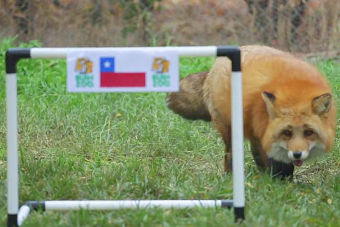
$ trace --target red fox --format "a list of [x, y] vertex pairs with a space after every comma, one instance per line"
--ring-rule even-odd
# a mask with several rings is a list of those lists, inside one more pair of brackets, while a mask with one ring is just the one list
[[[251, 142], [251, 151], [257, 166], [261, 170], [270, 168], [273, 174], [283, 177], [293, 176], [294, 166], [301, 166], [304, 161], [331, 150], [334, 142], [336, 123], [336, 108], [330, 87], [325, 77], [313, 66], [289, 54], [273, 48], [264, 46], [241, 46], [243, 88], [244, 136]], [[230, 98], [231, 62], [227, 57], [218, 57], [209, 72], [203, 72], [190, 75], [181, 80], [179, 92], [171, 93], [167, 95], [167, 104], [170, 109], [187, 119], [199, 119], [212, 122], [221, 135], [225, 144], [226, 152], [224, 164], [225, 171], [231, 171], [231, 102]]]

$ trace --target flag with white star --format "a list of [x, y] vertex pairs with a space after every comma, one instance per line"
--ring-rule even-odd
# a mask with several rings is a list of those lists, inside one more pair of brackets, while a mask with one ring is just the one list
[[101, 57], [100, 60], [100, 87], [145, 87], [146, 85], [146, 73], [144, 72], [116, 72], [115, 69], [115, 57]]

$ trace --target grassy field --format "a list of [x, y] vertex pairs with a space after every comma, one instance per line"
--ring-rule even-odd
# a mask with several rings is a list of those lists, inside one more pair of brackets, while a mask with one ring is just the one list
[[[88, 199], [223, 199], [232, 197], [232, 176], [222, 172], [223, 143], [211, 125], [200, 121], [195, 122], [184, 120], [165, 107], [165, 93], [147, 93], [71, 94], [66, 92], [66, 63], [62, 60], [24, 60], [19, 63], [18, 77], [20, 178], [20, 203], [31, 200]], [[307, 163], [297, 170], [293, 181], [289, 182], [271, 179], [268, 175], [260, 173], [256, 168], [246, 143], [245, 169], [246, 181], [246, 221], [239, 226], [340, 226], [340, 141], [338, 136], [332, 153], [314, 162]], [[23, 226], [231, 226], [235, 225], [232, 211], [220, 208], [212, 209], [163, 210], [159, 209], [107, 211], [39, 212], [34, 213], [25, 221]], [[7, 214], [6, 205], [6, 137], [4, 51], [12, 45], [12, 40], [5, 40], [0, 46], [0, 226], [5, 226]], [[330, 80], [338, 100], [340, 93], [340, 62], [320, 61], [314, 63]], [[214, 60], [210, 58], [182, 58], [180, 68], [181, 77], [193, 72], [208, 70]], [[22, 46], [35, 46], [36, 41]]]

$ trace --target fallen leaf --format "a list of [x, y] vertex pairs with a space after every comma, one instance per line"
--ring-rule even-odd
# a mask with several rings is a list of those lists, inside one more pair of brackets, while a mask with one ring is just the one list
[[330, 206], [331, 205], [333, 201], [331, 201], [333, 200], [329, 198], [328, 200], [327, 198], [327, 202]]

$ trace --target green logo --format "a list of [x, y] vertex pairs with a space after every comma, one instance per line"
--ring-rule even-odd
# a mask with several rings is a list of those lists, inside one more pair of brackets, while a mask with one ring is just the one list
[[153, 74], [152, 78], [153, 82], [153, 87], [169, 87], [170, 85], [170, 76], [167, 74]]
[[79, 88], [86, 88], [86, 87], [90, 88], [94, 87], [93, 80], [93, 75], [85, 74], [79, 74], [77, 75], [76, 76], [76, 87]]

